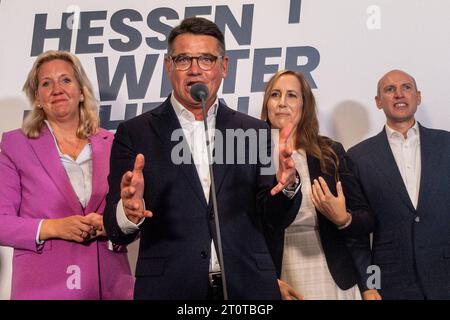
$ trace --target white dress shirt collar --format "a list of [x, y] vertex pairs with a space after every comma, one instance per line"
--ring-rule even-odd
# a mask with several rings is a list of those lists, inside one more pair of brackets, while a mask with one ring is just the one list
[[407, 134], [405, 139], [403, 135], [403, 134], [393, 129], [387, 124], [385, 126], [386, 133], [389, 141], [402, 140], [402, 141], [417, 138], [419, 137], [419, 128], [418, 123], [416, 120], [414, 124], [411, 128], [408, 129]]

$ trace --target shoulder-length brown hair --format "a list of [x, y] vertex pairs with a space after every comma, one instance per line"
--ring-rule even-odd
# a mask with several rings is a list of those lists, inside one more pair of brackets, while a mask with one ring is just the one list
[[32, 110], [29, 112], [24, 120], [22, 127], [24, 134], [30, 138], [37, 138], [40, 134], [42, 129], [45, 125], [44, 121], [47, 117], [43, 109], [37, 106], [36, 95], [38, 88], [38, 74], [41, 66], [46, 62], [54, 60], [62, 60], [67, 62], [72, 66], [76, 80], [77, 80], [84, 98], [84, 99], [79, 105], [79, 124], [77, 130], [77, 136], [84, 139], [89, 137], [97, 132], [99, 125], [98, 108], [98, 104], [94, 96], [92, 86], [78, 58], [70, 52], [62, 51], [50, 50], [39, 55], [35, 61], [28, 75], [23, 87], [23, 90], [27, 96], [32, 106]]
[[266, 86], [261, 115], [261, 119], [265, 121], [272, 126], [268, 117], [268, 108], [267, 104], [276, 81], [281, 77], [285, 75], [291, 75], [296, 77], [300, 83], [303, 101], [302, 114], [300, 119], [294, 130], [294, 146], [296, 150], [300, 149], [304, 149], [307, 154], [319, 159], [322, 172], [335, 176], [335, 179], [338, 180], [338, 175], [339, 159], [332, 147], [333, 142], [330, 138], [319, 135], [319, 125], [317, 115], [315, 98], [309, 84], [301, 73], [289, 70], [281, 70], [272, 76]]

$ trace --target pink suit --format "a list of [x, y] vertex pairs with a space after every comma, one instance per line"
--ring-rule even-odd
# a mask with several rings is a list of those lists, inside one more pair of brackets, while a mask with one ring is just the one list
[[92, 212], [103, 213], [108, 186], [109, 160], [113, 135], [102, 128], [98, 133], [90, 138], [92, 149], [92, 194], [85, 209], [81, 206], [62, 165], [52, 136], [47, 127], [44, 127], [38, 139], [29, 139], [19, 130], [4, 133], [1, 143], [0, 168], [0, 245], [14, 247], [12, 286], [11, 299], [131, 299], [133, 292], [133, 280], [125, 250], [118, 252], [109, 250], [106, 239], [99, 240], [84, 244], [58, 239], [47, 240], [40, 248], [36, 243], [36, 233], [41, 219], [66, 217], [72, 215], [86, 215]]

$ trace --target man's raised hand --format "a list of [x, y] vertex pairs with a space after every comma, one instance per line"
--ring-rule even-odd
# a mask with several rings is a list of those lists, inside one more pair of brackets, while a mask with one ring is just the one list
[[276, 176], [278, 184], [271, 190], [271, 195], [274, 196], [275, 195], [285, 188], [294, 184], [296, 179], [296, 171], [294, 161], [292, 157], [293, 150], [290, 143], [290, 137], [293, 131], [293, 125], [288, 123], [281, 131], [279, 137], [279, 165]]
[[121, 197], [124, 210], [127, 217], [130, 221], [136, 224], [144, 217], [148, 218], [153, 216], [152, 212], [144, 208], [143, 196], [144, 190], [144, 183], [143, 170], [145, 162], [144, 156], [139, 153], [136, 157], [133, 171], [128, 171], [122, 176], [121, 185]]

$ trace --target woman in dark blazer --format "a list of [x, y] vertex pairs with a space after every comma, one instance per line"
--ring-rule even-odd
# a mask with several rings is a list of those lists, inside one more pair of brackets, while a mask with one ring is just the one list
[[341, 144], [319, 134], [319, 129], [314, 96], [310, 87], [302, 74], [287, 70], [277, 72], [268, 82], [265, 92], [261, 117], [268, 122], [273, 129], [281, 129], [291, 122], [295, 128], [290, 142], [294, 152], [293, 157], [296, 168], [301, 175], [303, 200], [297, 216], [286, 230], [266, 230], [266, 238], [279, 273], [281, 290], [284, 298], [327, 299], [361, 299], [357, 284], [362, 291], [366, 290], [366, 284], [360, 283], [353, 258], [357, 258], [357, 252], [351, 253], [348, 245], [350, 237], [355, 238], [364, 232], [358, 225], [350, 224], [352, 220], [352, 213], [368, 214], [368, 207], [362, 195], [356, 180], [349, 170], [349, 161]]

